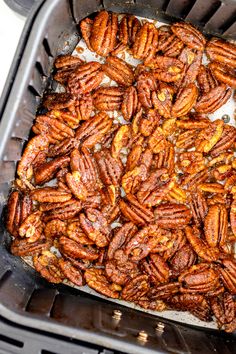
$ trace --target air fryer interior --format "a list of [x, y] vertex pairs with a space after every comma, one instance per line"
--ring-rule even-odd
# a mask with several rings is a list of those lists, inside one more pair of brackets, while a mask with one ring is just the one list
[[[4, 227], [4, 211], [3, 209], [1, 227], [0, 262], [0, 314], [12, 321], [30, 327], [65, 336], [72, 337], [107, 347], [131, 353], [150, 353], [155, 352], [194, 353], [200, 351], [206, 353], [233, 353], [233, 335], [220, 335], [213, 331], [204, 331], [182, 325], [117, 305], [104, 300], [98, 300], [90, 296], [62, 285], [56, 287], [43, 280], [28, 266], [19, 259], [11, 255], [8, 251], [10, 239]], [[71, 53], [78, 41], [77, 23], [83, 18], [103, 8], [113, 11], [133, 13], [140, 16], [168, 21], [179, 19], [185, 19], [202, 27], [206, 32], [211, 31], [216, 34], [223, 34], [232, 38], [236, 33], [235, 20], [236, 2], [231, 0], [223, 4], [219, 1], [180, 1], [150, 0], [146, 2], [139, 0], [133, 0], [114, 2], [107, 0], [102, 1], [96, 0], [78, 1], [56, 0], [46, 1], [42, 0], [38, 6], [38, 12], [30, 28], [30, 21], [24, 33], [25, 48], [21, 43], [21, 56], [18, 68], [12, 68], [16, 73], [8, 82], [9, 89], [8, 96], [5, 100], [2, 118], [0, 128], [0, 153], [1, 157], [0, 184], [1, 210], [6, 202], [11, 183], [15, 176], [16, 163], [20, 158], [24, 144], [28, 139], [33, 120], [42, 95], [45, 89], [50, 83], [50, 74], [55, 57], [60, 54]], [[148, 340], [145, 344], [137, 340], [137, 334], [144, 329], [148, 335]], [[121, 320], [117, 321], [113, 315], [115, 309], [122, 312]]]

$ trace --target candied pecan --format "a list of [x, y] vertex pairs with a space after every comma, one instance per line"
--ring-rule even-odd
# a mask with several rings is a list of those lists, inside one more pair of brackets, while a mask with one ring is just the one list
[[231, 43], [215, 38], [214, 38], [207, 42], [206, 51], [207, 55], [211, 61], [215, 61], [231, 67], [234, 68], [236, 67], [236, 48], [235, 44]]
[[180, 284], [177, 282], [170, 282], [172, 283], [163, 284], [155, 286], [155, 288], [152, 288], [148, 294], [149, 298], [153, 300], [160, 299], [165, 299], [163, 300], [170, 298], [175, 294], [179, 292], [179, 290]]
[[49, 222], [45, 225], [44, 232], [46, 238], [54, 238], [59, 236], [67, 234], [66, 233], [66, 222], [63, 221], [58, 219], [57, 219], [49, 221]]
[[43, 187], [45, 188], [36, 189], [31, 192], [31, 195], [32, 199], [37, 201], [41, 203], [57, 203], [61, 202], [62, 203], [67, 201], [71, 199], [72, 195], [69, 193], [62, 191], [59, 190], [53, 187]]
[[146, 180], [148, 172], [148, 170], [147, 166], [142, 163], [140, 165], [135, 167], [130, 171], [129, 171], [123, 175], [122, 180], [122, 186], [126, 194], [127, 193], [136, 193], [138, 190], [142, 182]]
[[221, 138], [223, 133], [224, 125], [223, 121], [218, 119], [211, 123], [207, 129], [201, 131], [196, 141], [196, 150], [198, 151], [208, 153]]
[[171, 202], [176, 202], [176, 201], [181, 203], [185, 203], [187, 199], [187, 197], [186, 193], [182, 188], [177, 186], [175, 182], [173, 180], [173, 186], [169, 192], [168, 193], [166, 199]]
[[[199, 51], [196, 52], [191, 49], [187, 47], [183, 49], [183, 50], [178, 58], [181, 61], [185, 64], [184, 72], [182, 80], [180, 82], [180, 87], [182, 87], [186, 86], [191, 83], [195, 82], [196, 78], [198, 74], [202, 59], [202, 53], [203, 52]], [[178, 84], [178, 83], [179, 82], [175, 83]]]
[[230, 212], [230, 223], [233, 234], [236, 236], [236, 200], [232, 202]]
[[219, 274], [222, 281], [226, 289], [228, 289], [228, 291], [234, 295], [236, 294], [236, 263], [235, 259], [227, 259], [227, 258], [222, 260], [222, 265], [219, 269]]
[[[171, 232], [167, 230], [164, 231], [168, 234], [170, 234], [168, 236], [171, 241], [171, 246], [162, 253], [164, 260], [168, 260], [175, 255], [176, 252], [184, 246], [187, 242], [187, 240], [184, 232], [180, 228], [178, 231], [178, 229], [176, 230]], [[157, 251], [159, 250], [154, 249], [153, 252]]]
[[43, 102], [43, 106], [49, 110], [56, 109], [62, 109], [70, 107], [73, 103], [74, 101], [72, 96], [70, 93], [64, 92], [66, 93], [52, 93], [45, 96]]
[[43, 115], [36, 117], [36, 121], [32, 129], [36, 134], [47, 134], [48, 139], [50, 143], [55, 143], [63, 140], [70, 137], [74, 138], [74, 131], [65, 124], [60, 121], [57, 119], [51, 118], [47, 116], [41, 116]]
[[211, 150], [209, 154], [213, 157], [217, 156], [222, 153], [226, 152], [229, 148], [233, 148], [233, 145], [236, 140], [236, 131], [235, 127], [226, 125], [224, 125], [223, 128], [223, 132], [220, 138]]
[[43, 213], [39, 211], [35, 211], [28, 216], [27, 217], [20, 226], [19, 229], [19, 236], [28, 238], [28, 242], [33, 242], [37, 241], [40, 237], [42, 233], [43, 229], [43, 223], [41, 219], [42, 214]]
[[164, 26], [162, 26], [158, 28], [159, 32], [158, 41], [158, 51], [162, 51], [162, 52], [165, 56], [174, 57], [178, 56], [183, 48], [184, 47], [184, 43], [171, 32], [170, 26], [162, 25]]
[[154, 70], [152, 70], [152, 72], [155, 79], [169, 83], [178, 81], [182, 78], [184, 65], [181, 61], [175, 58], [166, 56], [156, 56], [153, 60], [147, 63], [145, 62], [147, 66]]
[[204, 221], [204, 228], [205, 236], [206, 240], [211, 247], [221, 246], [221, 247], [225, 245], [227, 237], [228, 221], [227, 210], [225, 206], [221, 205], [214, 205], [210, 206], [207, 214]]
[[157, 92], [155, 91], [152, 92], [152, 101], [155, 108], [159, 113], [159, 114], [165, 118], [170, 118], [171, 116], [172, 101], [174, 90], [173, 92], [173, 88], [165, 83], [161, 82], [159, 85], [159, 88]]
[[111, 283], [110, 284], [106, 277], [103, 269], [90, 268], [85, 271], [84, 275], [86, 282], [88, 285], [90, 287], [103, 295], [104, 295], [111, 298], [119, 298], [119, 292], [122, 288], [118, 285], [116, 285]]
[[68, 54], [64, 55], [60, 55], [55, 59], [54, 66], [58, 69], [64, 67], [73, 66], [74, 64], [78, 64], [84, 62], [77, 56], [75, 56]]
[[29, 242], [28, 238], [21, 239], [17, 238], [16, 239], [12, 241], [10, 250], [13, 255], [21, 257], [28, 256], [30, 256], [38, 254], [45, 250], [49, 250], [52, 245], [52, 243], [50, 239], [45, 240], [47, 239], [40, 237], [37, 241], [33, 242]]
[[206, 43], [206, 41], [203, 35], [194, 27], [188, 23], [182, 22], [178, 22], [180, 23], [176, 23], [171, 26], [171, 29], [176, 36], [189, 47], [192, 48], [196, 49], [200, 51], [203, 51]]
[[86, 216], [82, 212], [79, 217], [81, 226], [81, 227], [88, 237], [99, 247], [104, 247], [108, 245], [108, 239], [110, 231], [108, 226], [107, 221], [104, 217], [101, 212], [95, 209], [86, 209]]
[[111, 240], [109, 244], [108, 249], [107, 256], [109, 260], [116, 258], [115, 255], [117, 250], [121, 249], [127, 241], [131, 239], [133, 235], [137, 232], [137, 228], [132, 222], [128, 222], [128, 223], [123, 224], [123, 226], [116, 232], [114, 236]]
[[[116, 37], [118, 29], [118, 18], [117, 14], [111, 13], [106, 12], [108, 11], [100, 11], [96, 16], [93, 22], [91, 30], [91, 34], [89, 38], [89, 42], [92, 49], [98, 54], [105, 57], [115, 48], [116, 44]], [[88, 29], [87, 32], [88, 34]]]
[[76, 137], [77, 141], [80, 141], [82, 146], [89, 148], [91, 148], [97, 143], [101, 142], [102, 138], [108, 133], [112, 126], [112, 121], [109, 117], [105, 112], [100, 112], [97, 114], [89, 120], [82, 123], [80, 127], [76, 130]]
[[223, 186], [219, 183], [200, 183], [198, 186], [199, 189], [204, 192], [213, 193], [225, 193], [224, 186]]
[[49, 149], [48, 150], [48, 157], [53, 157], [65, 155], [69, 154], [73, 148], [77, 145], [77, 143], [76, 139], [72, 138], [73, 139], [67, 138], [69, 139], [65, 139], [58, 144], [51, 145]]
[[216, 78], [213, 76], [211, 70], [207, 67], [203, 65], [201, 65], [197, 76], [197, 80], [200, 90], [201, 94], [205, 94], [218, 85]]
[[139, 102], [141, 103], [144, 108], [152, 108], [152, 102], [151, 98], [152, 96], [152, 92], [157, 90], [158, 86], [155, 78], [152, 73], [148, 72], [144, 72], [138, 76], [137, 83], [137, 89]]
[[235, 194], [236, 180], [236, 174], [234, 174], [228, 178], [225, 183], [224, 189], [229, 193]]
[[39, 255], [34, 255], [33, 259], [33, 263], [35, 268], [41, 275], [43, 277], [50, 282], [55, 283], [61, 283], [64, 277], [60, 269], [58, 259], [55, 255], [50, 252], [46, 250], [45, 250]]
[[149, 291], [150, 286], [148, 280], [148, 276], [143, 274], [139, 274], [141, 275], [138, 275], [133, 279], [128, 282], [124, 287], [121, 294], [122, 299], [126, 300], [127, 301], [132, 301], [140, 299], [143, 296]]
[[170, 271], [169, 267], [165, 261], [160, 255], [156, 254], [150, 254], [148, 258], [142, 262], [142, 266], [144, 271], [147, 275], [149, 275], [150, 282], [154, 283], [155, 285], [159, 283], [164, 283], [168, 282], [170, 275]]
[[121, 212], [124, 216], [135, 224], [138, 225], [144, 225], [153, 221], [154, 216], [152, 211], [151, 211], [139, 203], [137, 199], [132, 195], [131, 194], [127, 194], [126, 196], [127, 200], [121, 200], [119, 204]]
[[159, 125], [160, 118], [161, 118], [157, 110], [153, 109], [149, 109], [148, 111], [142, 114], [142, 118], [139, 125], [140, 131], [141, 134], [146, 137], [150, 136], [158, 125]]
[[75, 95], [76, 96], [83, 94], [89, 93], [93, 90], [97, 88], [100, 84], [104, 76], [104, 74], [101, 69], [102, 69], [102, 65], [100, 63], [93, 61], [91, 61], [91, 62], [80, 65], [70, 76], [68, 80], [68, 88], [71, 94]]
[[106, 61], [104, 65], [103, 63], [102, 69], [105, 74], [111, 79], [115, 81], [118, 85], [127, 86], [133, 85], [132, 84], [134, 80], [134, 74], [132, 69], [130, 65], [129, 65], [123, 60], [117, 57], [111, 56], [106, 59]]
[[61, 271], [64, 275], [67, 278], [73, 283], [78, 286], [82, 286], [84, 284], [83, 277], [81, 272], [78, 268], [74, 267], [72, 263], [70, 261], [66, 260], [63, 260], [62, 258], [60, 259], [59, 260], [59, 266]]
[[191, 83], [179, 90], [177, 98], [172, 108], [171, 112], [172, 116], [176, 117], [180, 117], [185, 115], [192, 109], [196, 102], [198, 95], [198, 90], [195, 84]]
[[83, 259], [91, 261], [98, 259], [99, 255], [97, 251], [90, 246], [88, 245], [84, 245], [75, 241], [74, 240], [64, 236], [61, 236], [59, 240], [59, 248], [61, 252], [62, 253], [72, 258], [79, 259]]
[[186, 293], [182, 294], [177, 294], [169, 298], [167, 304], [173, 309], [181, 311], [189, 311], [195, 316], [204, 321], [210, 321], [212, 320], [211, 313], [211, 309], [206, 299], [203, 295], [199, 294], [195, 294]]
[[186, 236], [193, 249], [199, 257], [208, 262], [210, 262], [217, 261], [219, 257], [219, 249], [210, 247], [209, 246], [200, 236], [200, 232], [198, 228], [194, 226], [192, 228], [188, 226], [185, 229]]
[[202, 95], [195, 105], [194, 108], [197, 112], [204, 113], [212, 113], [214, 112], [223, 105], [227, 102], [231, 95], [231, 91], [229, 88], [227, 89], [225, 84], [221, 84], [211, 89], [206, 93]]
[[123, 96], [124, 92], [122, 88], [118, 87], [115, 87], [111, 86], [112, 87], [101, 87], [97, 89], [93, 95], [93, 103], [96, 109], [103, 111], [107, 111], [120, 110], [121, 106], [121, 104], [123, 101]]
[[[226, 331], [232, 332], [235, 328], [236, 324], [235, 317], [236, 319], [236, 312], [234, 300], [232, 295], [226, 292], [222, 295], [222, 297], [221, 298], [217, 297], [212, 298], [210, 301], [211, 308], [215, 317], [220, 328], [224, 327]], [[231, 329], [232, 325], [234, 326], [233, 330]]]
[[121, 111], [123, 116], [125, 120], [130, 121], [136, 112], [138, 104], [138, 97], [136, 88], [133, 86], [129, 87], [125, 91], [121, 107]]
[[232, 69], [221, 64], [216, 62], [213, 62], [209, 64], [209, 67], [212, 72], [214, 76], [218, 81], [228, 85], [229, 86], [233, 88], [236, 88], [236, 82], [235, 69]]
[[155, 24], [149, 23], [148, 22], [141, 26], [141, 27], [137, 33], [135, 39], [132, 49], [132, 53], [135, 59], [140, 59], [152, 60], [157, 50], [158, 40], [158, 31], [154, 25]]
[[68, 201], [61, 203], [45, 203], [45, 206], [41, 205], [40, 208], [41, 210], [46, 212], [44, 216], [44, 221], [47, 222], [53, 219], [67, 220], [70, 219], [76, 215], [82, 209], [82, 205], [80, 200], [77, 200], [72, 198]]
[[121, 43], [122, 43], [125, 45], [132, 45], [135, 41], [136, 36], [138, 31], [139, 31], [141, 26], [140, 22], [136, 17], [132, 15], [127, 14], [125, 15], [124, 15], [120, 23], [119, 28], [118, 37]]
[[148, 140], [148, 144], [150, 148], [154, 154], [160, 153], [162, 151], [167, 147], [168, 143], [165, 136], [163, 131], [162, 128], [158, 127], [157, 127]]
[[154, 168], [158, 169], [162, 168], [166, 168], [168, 173], [170, 174], [173, 173], [174, 169], [174, 165], [175, 153], [174, 147], [171, 143], [167, 142], [165, 148], [166, 149], [161, 150], [157, 155], [156, 153], [153, 160], [153, 164]]
[[110, 260], [106, 262], [105, 267], [105, 271], [107, 276], [110, 280], [116, 284], [121, 285], [125, 285], [130, 279], [135, 277], [138, 273], [137, 266], [137, 264], [133, 262], [127, 260], [125, 263], [114, 260]]
[[78, 57], [70, 55], [62, 55], [58, 57], [57, 57], [54, 63], [54, 66], [58, 69], [56, 73], [53, 77], [56, 81], [60, 82], [62, 85], [66, 85], [69, 77], [74, 70], [80, 65], [84, 62]]
[[186, 175], [181, 181], [181, 186], [188, 189], [189, 190], [194, 189], [195, 191], [196, 186], [205, 181], [209, 178], [209, 169], [206, 169], [206, 168], [201, 171], [193, 175]]
[[34, 178], [35, 182], [37, 185], [41, 185], [49, 181], [54, 178], [55, 174], [61, 169], [68, 166], [70, 159], [68, 156], [61, 156], [47, 162], [41, 163], [38, 167], [34, 169]]
[[80, 28], [82, 36], [88, 48], [88, 49], [93, 51], [92, 47], [90, 45], [90, 38], [93, 25], [93, 20], [89, 18], [84, 18], [80, 23]]
[[82, 230], [80, 226], [80, 223], [79, 219], [74, 219], [76, 220], [71, 219], [73, 220], [69, 222], [67, 228], [66, 233], [69, 238], [80, 244], [85, 245], [91, 245], [95, 243], [89, 238], [86, 235]]
[[199, 172], [205, 168], [205, 160], [202, 153], [200, 152], [193, 151], [189, 152], [185, 152], [178, 154], [178, 165], [179, 169], [183, 171], [184, 173], [195, 174], [198, 172]]
[[184, 205], [172, 203], [165, 203], [167, 204], [162, 204], [156, 207], [154, 214], [155, 216], [155, 221], [160, 227], [167, 228], [182, 228], [186, 226], [190, 221], [192, 216], [190, 210]]
[[192, 245], [187, 244], [178, 250], [176, 252], [170, 261], [171, 273], [171, 274], [174, 278], [178, 276], [182, 273], [184, 272], [190, 267], [195, 264], [197, 259], [196, 254], [193, 250], [191, 246]]
[[176, 141], [176, 147], [179, 148], [184, 149], [188, 149], [194, 146], [195, 144], [196, 138], [198, 137], [199, 131], [196, 129], [192, 129], [194, 130], [188, 130], [179, 134]]
[[146, 296], [142, 296], [142, 298], [138, 300], [135, 300], [135, 303], [141, 307], [145, 309], [148, 309], [154, 311], [162, 311], [166, 309], [167, 308], [165, 303], [161, 300], [153, 300], [148, 298], [148, 296], [144, 295]]
[[192, 214], [194, 222], [198, 228], [199, 227], [202, 226], [206, 215], [208, 211], [208, 208], [206, 199], [203, 194], [200, 190], [195, 190], [197, 191], [192, 191], [189, 196], [188, 204], [189, 204]]
[[8, 210], [6, 223], [6, 227], [9, 233], [10, 233], [14, 236], [17, 236], [18, 234], [18, 230], [20, 222], [21, 205], [20, 200], [20, 193], [17, 191], [13, 191], [10, 195], [8, 199], [7, 210]]
[[112, 157], [109, 151], [104, 149], [103, 151], [100, 151], [94, 154], [98, 166], [100, 177], [104, 184], [107, 185], [111, 185], [118, 186], [120, 182], [123, 170], [123, 167], [121, 161]]
[[22, 196], [21, 202], [21, 206], [20, 221], [21, 223], [32, 213], [33, 209], [33, 202], [31, 196], [28, 194], [26, 194]]
[[112, 141], [111, 150], [112, 157], [115, 159], [118, 159], [121, 151], [122, 149], [123, 148], [127, 146], [130, 136], [130, 126], [128, 125], [122, 125], [117, 131]]
[[66, 179], [67, 184], [69, 188], [72, 193], [76, 198], [81, 200], [84, 201], [86, 200], [88, 193], [86, 187], [81, 180], [81, 175], [78, 171], [74, 171], [71, 173], [67, 173], [65, 177]]

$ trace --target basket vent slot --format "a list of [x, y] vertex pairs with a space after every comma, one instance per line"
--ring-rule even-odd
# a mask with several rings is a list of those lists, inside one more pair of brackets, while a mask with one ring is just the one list
[[55, 300], [55, 298], [57, 294], [57, 290], [53, 289], [36, 289], [32, 294], [30, 299], [27, 305], [26, 310], [28, 312], [49, 316]]
[[194, 5], [196, 1], [188, 0], [170, 0], [166, 10], [166, 13], [172, 16], [174, 16], [180, 18], [185, 18], [190, 11], [191, 9]]
[[10, 269], [7, 269], [3, 274], [0, 279], [0, 287], [2, 286], [7, 279], [11, 276], [12, 272]]
[[56, 354], [58, 353], [46, 350], [42, 350], [41, 353], [44, 354]]
[[191, 22], [196, 24], [198, 23], [203, 25], [208, 22], [210, 18], [214, 15], [221, 5], [221, 1], [217, 0], [212, 0], [208, 1], [204, 0], [197, 0], [193, 6], [189, 13], [186, 17], [186, 20], [191, 21]]
[[48, 39], [46, 38], [44, 38], [43, 43], [44, 48], [48, 56], [53, 57], [52, 53], [51, 52], [50, 45], [49, 47]]
[[7, 343], [11, 345], [19, 348], [23, 348], [24, 344], [24, 343], [20, 341], [9, 337], [4, 335], [0, 334], [0, 341]]

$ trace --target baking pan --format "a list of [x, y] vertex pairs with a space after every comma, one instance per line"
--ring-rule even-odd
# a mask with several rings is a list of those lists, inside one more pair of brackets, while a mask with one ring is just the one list
[[[29, 267], [19, 259], [10, 255], [8, 249], [10, 239], [1, 221], [0, 266], [0, 314], [14, 322], [33, 328], [39, 328], [44, 331], [75, 338], [106, 347], [130, 353], [194, 353], [200, 351], [206, 353], [233, 353], [236, 349], [234, 335], [228, 335], [213, 331], [198, 329], [127, 308], [103, 299], [99, 299], [62, 285], [55, 287], [42, 279]], [[34, 117], [44, 91], [51, 84], [50, 75], [54, 59], [59, 54], [72, 53], [78, 39], [77, 23], [84, 17], [103, 8], [113, 11], [130, 13], [169, 22], [178, 19], [184, 19], [199, 26], [204, 32], [235, 39], [235, 21], [236, 1], [165, 1], [161, 0], [144, 2], [140, 1], [102, 1], [94, 0], [84, 1], [48, 0], [38, 2], [35, 12], [27, 22], [18, 52], [1, 101], [2, 115], [0, 130], [0, 154], [1, 158], [0, 179], [0, 189], [2, 220], [4, 216], [4, 207], [11, 183], [15, 176], [16, 163], [20, 158], [24, 144], [28, 138]], [[139, 331], [145, 331], [147, 341], [140, 341]], [[118, 309], [122, 313], [119, 321], [115, 315]]]

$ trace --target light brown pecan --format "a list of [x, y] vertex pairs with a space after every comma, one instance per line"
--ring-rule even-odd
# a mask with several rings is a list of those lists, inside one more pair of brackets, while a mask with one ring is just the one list
[[211, 70], [207, 67], [203, 65], [201, 65], [197, 76], [197, 80], [200, 90], [201, 94], [205, 94], [218, 85], [216, 78], [213, 76]]
[[61, 156], [47, 162], [41, 163], [38, 167], [34, 169], [34, 178], [35, 182], [37, 185], [41, 185], [49, 181], [54, 178], [55, 174], [61, 169], [68, 166], [70, 159], [68, 156]]
[[206, 51], [207, 55], [211, 61], [215, 61], [231, 67], [236, 69], [236, 48], [235, 44], [231, 43], [215, 38], [214, 38], [207, 42]]
[[46, 238], [54, 238], [66, 234], [66, 222], [63, 221], [58, 219], [56, 219], [48, 222], [45, 226], [44, 230], [44, 234]]
[[202, 95], [195, 105], [194, 108], [197, 112], [204, 113], [212, 113], [214, 112], [223, 105], [227, 102], [231, 95], [231, 91], [229, 88], [227, 89], [225, 84], [221, 84], [213, 88], [208, 92]]
[[60, 82], [62, 85], [66, 85], [69, 77], [74, 70], [80, 66], [83, 62], [80, 58], [75, 56], [69, 55], [62, 55], [58, 57], [57, 57], [54, 63], [54, 65], [57, 69], [57, 70], [53, 77], [56, 81]]
[[199, 133], [200, 132], [196, 129], [192, 129], [194, 130], [190, 130], [184, 131], [185, 132], [179, 134], [177, 138], [176, 143], [177, 148], [186, 149], [193, 147], [195, 144], [196, 139]]
[[211, 123], [207, 129], [201, 131], [196, 141], [196, 150], [198, 151], [208, 153], [221, 138], [223, 133], [224, 125], [223, 121], [218, 119]]
[[132, 262], [127, 259], [125, 263], [114, 260], [110, 260], [106, 262], [105, 267], [105, 271], [107, 276], [110, 280], [116, 284], [123, 285], [124, 285], [138, 274], [137, 264], [133, 262]]
[[64, 236], [61, 236], [59, 240], [59, 248], [62, 254], [76, 259], [84, 259], [90, 261], [92, 261], [98, 259], [99, 255], [97, 251], [91, 246], [87, 245], [84, 245], [75, 241], [74, 240]]
[[155, 24], [149, 23], [148, 22], [143, 25], [137, 33], [135, 39], [132, 49], [132, 53], [135, 59], [146, 59], [147, 61], [152, 60], [157, 50], [158, 40], [158, 31], [154, 25]]
[[236, 294], [236, 263], [235, 259], [227, 259], [227, 258], [222, 260], [222, 265], [219, 269], [219, 271], [220, 277], [226, 289], [228, 289], [228, 291], [234, 295]]
[[153, 76], [158, 80], [163, 81], [168, 83], [175, 82], [181, 79], [183, 75], [184, 64], [179, 60], [175, 58], [171, 57], [163, 56], [154, 56], [156, 57], [152, 60], [148, 62], [145, 61], [145, 64], [152, 69]]
[[213, 62], [208, 65], [214, 76], [218, 81], [228, 85], [229, 86], [233, 88], [236, 88], [236, 81], [235, 70], [216, 62]]
[[171, 114], [175, 117], [180, 117], [185, 115], [192, 109], [196, 102], [198, 95], [198, 90], [195, 84], [194, 83], [190, 83], [178, 92], [178, 95], [176, 100], [172, 108]]
[[73, 173], [67, 173], [65, 177], [66, 179], [67, 184], [70, 190], [75, 197], [80, 200], [85, 201], [89, 192], [88, 191], [85, 185], [83, 184], [80, 172], [76, 171], [71, 172]]
[[182, 273], [184, 272], [196, 263], [197, 257], [196, 253], [194, 251], [191, 246], [192, 245], [187, 244], [178, 250], [176, 252], [170, 261], [171, 274], [174, 278], [178, 276]]
[[108, 11], [100, 11], [96, 16], [93, 22], [91, 30], [91, 34], [89, 38], [90, 47], [98, 54], [102, 56], [106, 56], [115, 48], [116, 44], [116, 37], [118, 29], [118, 18], [117, 14], [111, 13], [106, 12]]
[[159, 113], [159, 114], [165, 118], [170, 118], [171, 116], [172, 100], [174, 92], [173, 88], [165, 83], [161, 82], [159, 85], [159, 89], [156, 91], [158, 92], [154, 91], [152, 93], [152, 101], [155, 108]]
[[134, 80], [134, 74], [131, 66], [127, 64], [124, 60], [117, 57], [111, 56], [106, 59], [106, 61], [104, 65], [103, 63], [102, 69], [109, 78], [115, 81], [118, 85], [127, 86], [131, 86]]
[[68, 88], [71, 94], [75, 95], [76, 96], [83, 94], [89, 93], [93, 90], [97, 88], [100, 84], [104, 76], [104, 74], [101, 69], [102, 69], [102, 65], [100, 63], [93, 61], [95, 62], [91, 62], [80, 65], [78, 69], [76, 69], [70, 77], [68, 81]]
[[154, 155], [153, 163], [153, 167], [157, 169], [164, 168], [166, 168], [168, 173], [168, 174], [172, 174], [174, 170], [174, 166], [175, 152], [174, 147], [171, 143], [167, 142], [165, 145], [165, 149], [161, 150], [159, 153]]
[[155, 215], [155, 221], [160, 227], [167, 228], [182, 228], [186, 226], [190, 221], [192, 216], [190, 211], [185, 205], [170, 203], [165, 203], [167, 204], [162, 204], [157, 207], [156, 208], [154, 213]]
[[68, 54], [64, 55], [61, 55], [56, 58], [54, 64], [54, 66], [58, 69], [65, 67], [69, 67], [75, 65], [73, 64], [78, 64], [84, 62], [77, 56], [75, 56]]
[[77, 219], [72, 219], [72, 220], [68, 222], [68, 225], [66, 231], [66, 235], [71, 239], [80, 244], [85, 245], [91, 245], [95, 243], [89, 238], [87, 236], [83, 231], [81, 228], [79, 218], [78, 219], [76, 218]]
[[205, 160], [202, 153], [200, 152], [192, 151], [190, 152], [185, 152], [178, 154], [178, 165], [179, 169], [183, 171], [184, 173], [195, 174], [198, 172], [199, 172], [204, 169], [205, 169]]
[[121, 111], [123, 116], [125, 120], [130, 121], [136, 112], [138, 105], [138, 97], [136, 88], [133, 86], [127, 88], [124, 94], [122, 103], [121, 107]]
[[167, 148], [168, 143], [166, 139], [165, 135], [162, 129], [163, 128], [157, 127], [151, 136], [149, 137], [148, 142], [149, 147], [153, 152], [155, 154], [159, 153], [162, 151]]
[[211, 150], [210, 153], [212, 157], [218, 156], [218, 155], [227, 151], [229, 150], [227, 149], [233, 149], [234, 144], [236, 140], [236, 128], [232, 126], [226, 125], [224, 125], [223, 130], [223, 132], [220, 138], [215, 145]]
[[175, 35], [189, 47], [192, 48], [202, 51], [203, 51], [206, 43], [206, 41], [203, 35], [194, 27], [188, 23], [180, 22], [176, 23], [171, 26], [171, 29]]
[[127, 194], [126, 196], [127, 200], [121, 200], [119, 204], [121, 212], [126, 218], [134, 223], [134, 224], [139, 225], [144, 225], [153, 221], [154, 216], [152, 211], [149, 209], [140, 204], [136, 198], [132, 195], [131, 194]]
[[168, 282], [170, 275], [170, 270], [168, 265], [165, 261], [160, 255], [156, 254], [150, 254], [148, 258], [142, 262], [142, 266], [144, 271], [147, 275], [149, 275], [150, 282], [155, 284], [164, 283]]
[[[185, 47], [182, 51], [178, 58], [181, 61], [185, 64], [183, 77], [181, 81], [179, 81], [180, 88], [181, 87], [183, 87], [191, 83], [195, 82], [196, 79], [201, 65], [202, 57], [202, 53], [201, 51], [197, 51], [197, 52], [192, 49]], [[178, 85], [178, 81], [176, 84]]]
[[138, 97], [139, 101], [145, 109], [146, 108], [152, 108], [152, 99], [151, 101], [152, 92], [157, 90], [157, 83], [152, 73], [148, 72], [145, 72], [138, 76], [137, 85]]
[[111, 154], [114, 159], [119, 159], [122, 148], [124, 148], [128, 145], [131, 134], [129, 125], [122, 125], [117, 131], [112, 141], [111, 150]]
[[62, 203], [67, 201], [71, 199], [72, 195], [69, 193], [62, 191], [59, 190], [53, 187], [46, 187], [42, 188], [36, 189], [31, 192], [31, 195], [32, 199], [37, 201], [40, 203]]
[[66, 278], [67, 278], [73, 283], [78, 286], [82, 286], [84, 284], [83, 277], [81, 271], [77, 268], [69, 261], [61, 258], [60, 260], [59, 258], [59, 265], [60, 269]]
[[98, 152], [94, 155], [98, 166], [99, 174], [101, 179], [105, 185], [112, 185], [117, 186], [120, 184], [121, 178], [123, 171], [123, 167], [121, 161], [112, 157], [109, 150], [105, 150]]
[[227, 237], [228, 231], [228, 217], [226, 207], [222, 205], [212, 205], [214, 206], [210, 206], [207, 214], [204, 221], [204, 228], [206, 240], [208, 243], [210, 247], [214, 247], [219, 246], [223, 247], [225, 245]]
[[89, 18], [84, 18], [80, 23], [80, 28], [82, 36], [89, 50], [93, 50], [91, 46], [90, 45], [90, 38], [93, 25], [93, 20]]
[[127, 14], [125, 15], [124, 15], [120, 23], [119, 27], [118, 38], [122, 44], [131, 46], [135, 41], [136, 36], [141, 26], [140, 22], [136, 17], [132, 15]]
[[46, 250], [47, 251], [41, 251], [43, 252], [39, 255], [35, 255], [33, 258], [33, 263], [35, 268], [41, 275], [42, 276], [50, 282], [55, 283], [61, 283], [64, 277], [62, 272], [61, 271], [59, 266], [58, 259], [54, 254]]
[[112, 126], [112, 121], [109, 117], [105, 112], [99, 112], [99, 113], [89, 120], [84, 122], [76, 131], [76, 137], [77, 141], [80, 141], [82, 146], [86, 148], [91, 148], [97, 143], [101, 142], [104, 136], [108, 133]]
[[119, 291], [121, 290], [121, 286], [110, 283], [106, 277], [103, 269], [90, 268], [85, 271], [84, 275], [86, 282], [89, 286], [90, 287], [100, 293], [108, 297], [115, 298], [119, 298]]
[[148, 111], [142, 114], [142, 118], [139, 125], [140, 131], [141, 134], [146, 137], [150, 136], [158, 125], [159, 125], [160, 118], [161, 118], [157, 110], [153, 109], [149, 109]]
[[93, 103], [95, 108], [102, 111], [107, 111], [120, 110], [122, 102], [123, 102], [123, 96], [124, 92], [122, 88], [118, 87], [112, 87], [101, 87], [97, 89], [93, 95]]

